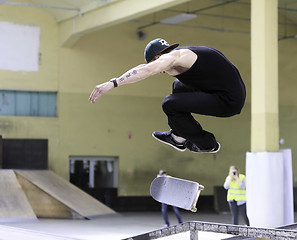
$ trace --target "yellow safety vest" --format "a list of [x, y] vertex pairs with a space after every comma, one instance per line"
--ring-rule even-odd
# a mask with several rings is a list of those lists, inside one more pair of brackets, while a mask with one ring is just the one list
[[[244, 189], [241, 189], [237, 181], [232, 179], [230, 183], [227, 195], [227, 201], [233, 201], [231, 200], [240, 201], [246, 201], [246, 190], [245, 186]], [[241, 174], [239, 174], [239, 180], [242, 181], [245, 177], [245, 175]]]

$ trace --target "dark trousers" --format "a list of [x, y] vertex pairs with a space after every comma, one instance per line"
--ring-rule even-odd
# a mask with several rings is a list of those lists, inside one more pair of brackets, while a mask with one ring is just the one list
[[173, 133], [186, 139], [197, 145], [200, 149], [211, 149], [216, 146], [216, 140], [213, 134], [202, 129], [201, 125], [194, 118], [191, 113], [221, 117], [229, 117], [239, 113], [243, 105], [242, 102], [236, 103], [232, 102], [228, 102], [228, 98], [215, 93], [208, 93], [199, 91], [189, 86], [184, 84], [177, 79], [173, 82], [173, 93], [165, 97], [162, 103], [163, 110], [168, 118], [168, 123], [173, 131]]
[[239, 211], [244, 220], [246, 225], [249, 226], [250, 226], [249, 220], [247, 216], [246, 209], [246, 204], [243, 204], [238, 206], [236, 201], [229, 201], [229, 207], [231, 212], [232, 218], [232, 222], [234, 225], [238, 225], [238, 215]]
[[[167, 226], [170, 226], [168, 215], [168, 205], [163, 203], [162, 203], [161, 207], [164, 220]], [[173, 206], [172, 207], [174, 212], [177, 218], [179, 223], [182, 223], [182, 219], [179, 211], [177, 207]]]

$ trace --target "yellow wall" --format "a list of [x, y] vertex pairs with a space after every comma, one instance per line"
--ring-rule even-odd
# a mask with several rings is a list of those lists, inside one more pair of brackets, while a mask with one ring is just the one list
[[1, 5], [0, 10], [0, 22], [12, 22], [16, 24], [33, 25], [39, 26], [41, 30], [40, 39], [40, 47], [39, 51], [41, 54], [41, 62], [38, 72], [24, 72], [2, 71], [0, 72], [1, 80], [1, 88], [29, 90], [52, 91], [56, 91], [58, 87], [58, 70], [59, 64], [58, 53], [59, 49], [58, 46], [58, 27], [54, 18], [43, 10], [34, 8], [6, 5]]
[[[39, 26], [41, 30], [40, 39], [40, 44], [41, 62], [38, 72], [30, 72], [19, 71], [17, 72], [0, 70], [0, 89], [7, 89], [28, 90], [45, 91], [58, 91], [58, 74], [59, 62], [58, 31], [58, 26], [54, 18], [43, 10], [35, 8], [13, 6], [7, 5], [0, 5], [0, 22], [12, 22], [16, 24], [33, 25]], [[33, 117], [22, 117], [0, 116], [0, 123], [8, 123], [6, 128], [1, 127], [0, 133], [3, 138], [39, 138], [48, 139], [49, 145], [48, 153], [49, 163], [49, 167], [52, 168], [56, 166], [59, 159], [59, 153], [57, 149], [59, 145], [59, 138], [60, 134], [58, 118], [47, 118], [41, 117], [37, 118]]]
[[[1, 117], [0, 121], [10, 121], [11, 127], [0, 132], [4, 138], [49, 138], [49, 167], [63, 177], [68, 179], [68, 164], [69, 156], [117, 156], [119, 160], [119, 194], [123, 196], [132, 195], [149, 195], [150, 183], [160, 169], [165, 169], [174, 176], [198, 181], [205, 186], [204, 195], [213, 194], [213, 185], [222, 185], [227, 174], [229, 165], [237, 165], [244, 173], [245, 167], [245, 155], [250, 149], [250, 34], [232, 33], [159, 25], [145, 29], [149, 37], [144, 41], [137, 40], [136, 30], [138, 25], [132, 22], [122, 24], [85, 36], [72, 48], [59, 48], [58, 43], [58, 26], [50, 15], [45, 10], [33, 8], [21, 8], [3, 5], [0, 9], [0, 20], [23, 24], [35, 24], [41, 26], [41, 44], [40, 51], [44, 57], [38, 73], [0, 71], [1, 89], [13, 88], [31, 90], [58, 90], [58, 118]], [[239, 68], [247, 87], [247, 102], [241, 115], [226, 119], [200, 116], [196, 116], [206, 130], [214, 132], [222, 147], [221, 151], [216, 155], [198, 154], [187, 152], [181, 153], [153, 139], [150, 134], [156, 130], [164, 131], [168, 130], [167, 120], [161, 109], [162, 99], [171, 92], [172, 77], [164, 75], [157, 75], [136, 84], [123, 86], [114, 90], [94, 104], [88, 103], [88, 98], [95, 85], [120, 75], [129, 68], [144, 62], [143, 51], [147, 41], [161, 36], [171, 42], [179, 42], [183, 45], [208, 45], [219, 49]], [[285, 146], [297, 150], [294, 134], [297, 128], [296, 119], [297, 114], [296, 109], [297, 101], [295, 96], [296, 56], [296, 42], [292, 40], [283, 40], [280, 44], [280, 136], [285, 139]], [[238, 24], [225, 21], [227, 28], [239, 28]], [[18, 10], [23, 11], [22, 15], [18, 15]], [[131, 134], [132, 138], [127, 137]]]

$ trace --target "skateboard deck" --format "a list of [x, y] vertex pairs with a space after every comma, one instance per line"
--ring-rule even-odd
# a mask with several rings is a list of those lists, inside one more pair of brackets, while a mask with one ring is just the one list
[[181, 208], [195, 212], [197, 211], [196, 204], [201, 191], [205, 187], [199, 184], [199, 183], [187, 180], [166, 176], [161, 176], [154, 179], [151, 185], [150, 190], [151, 196], [157, 201], [163, 203]]

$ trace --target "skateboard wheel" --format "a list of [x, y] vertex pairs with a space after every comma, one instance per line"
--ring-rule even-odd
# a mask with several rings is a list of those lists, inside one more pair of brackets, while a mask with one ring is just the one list
[[197, 212], [197, 208], [193, 206], [190, 210], [193, 212]]
[[197, 189], [202, 190], [204, 189], [204, 186], [203, 185], [199, 185], [199, 188]]

